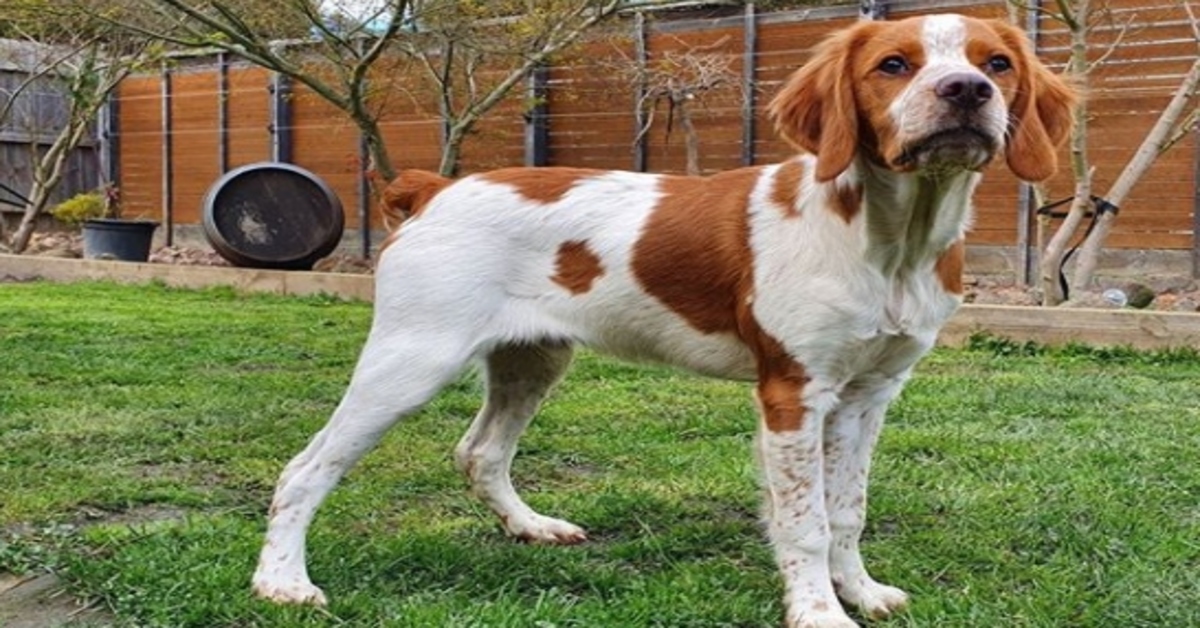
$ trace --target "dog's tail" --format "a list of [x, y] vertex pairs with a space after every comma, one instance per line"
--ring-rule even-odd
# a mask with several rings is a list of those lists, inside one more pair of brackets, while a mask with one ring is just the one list
[[381, 208], [387, 228], [392, 230], [408, 219], [418, 215], [427, 204], [443, 189], [452, 183], [452, 180], [432, 172], [420, 170], [411, 169], [402, 171], [381, 193]]

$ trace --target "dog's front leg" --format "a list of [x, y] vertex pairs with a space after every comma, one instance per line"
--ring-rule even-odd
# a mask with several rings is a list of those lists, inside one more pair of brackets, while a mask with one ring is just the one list
[[908, 601], [904, 591], [875, 581], [868, 573], [864, 565], [859, 546], [866, 519], [867, 489], [872, 453], [882, 427], [887, 406], [900, 392], [908, 376], [907, 372], [897, 376], [870, 374], [848, 384], [842, 391], [839, 407], [826, 416], [824, 438], [826, 507], [831, 530], [830, 568], [833, 581], [839, 596], [845, 603], [858, 607], [863, 614], [873, 619], [884, 618], [904, 608]]
[[784, 582], [788, 628], [852, 628], [857, 625], [844, 612], [834, 592], [829, 571], [830, 531], [826, 513], [823, 468], [822, 435], [825, 417], [837, 403], [837, 394], [832, 387], [822, 387], [799, 374], [798, 369], [788, 373], [769, 373], [760, 380], [757, 391], [761, 412], [757, 449], [763, 471], [768, 532]]

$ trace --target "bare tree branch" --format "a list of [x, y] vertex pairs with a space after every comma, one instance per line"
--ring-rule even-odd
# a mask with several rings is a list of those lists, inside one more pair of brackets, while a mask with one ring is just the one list
[[[651, 130], [659, 103], [665, 103], [668, 108], [666, 135], [669, 140], [676, 116], [685, 135], [686, 167], [688, 174], [700, 174], [699, 155], [699, 140], [691, 109], [696, 104], [704, 105], [707, 93], [731, 88], [742, 90], [741, 75], [733, 69], [734, 56], [723, 52], [714, 52], [727, 44], [730, 38], [724, 37], [708, 45], [687, 47], [680, 51], [672, 50], [665, 52], [651, 63], [644, 65], [633, 60], [619, 48], [615, 49], [619, 60], [608, 64], [611, 70], [631, 84], [643, 86], [637, 106], [646, 116], [634, 139], [634, 145], [640, 143]], [[684, 45], [681, 40], [675, 39], [680, 46]]]
[[1118, 27], [1116, 39], [1107, 46], [1102, 54], [1094, 60], [1089, 63], [1085, 72], [1090, 73], [1096, 68], [1107, 62], [1123, 42], [1128, 33], [1133, 20], [1138, 16], [1135, 14], [1130, 14], [1126, 21]]

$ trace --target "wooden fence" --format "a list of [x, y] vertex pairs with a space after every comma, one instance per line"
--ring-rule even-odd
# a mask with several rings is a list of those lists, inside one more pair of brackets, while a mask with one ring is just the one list
[[[51, 76], [28, 80], [44, 53], [41, 47], [28, 42], [0, 39], [0, 108], [7, 108], [7, 114], [0, 119], [0, 219], [4, 213], [23, 211], [25, 195], [30, 193], [34, 177], [35, 161], [48, 146], [54, 142], [67, 117], [68, 102], [61, 85]], [[98, 184], [100, 154], [93, 139], [87, 139], [68, 157], [62, 182], [52, 193], [51, 202], [57, 202], [83, 191], [95, 188]]]
[[[733, 56], [731, 67], [753, 89], [712, 95], [696, 112], [704, 171], [782, 160], [792, 149], [777, 139], [763, 115], [764, 105], [783, 79], [806, 60], [815, 41], [856, 18], [855, 7], [841, 6], [771, 13], [726, 9], [723, 15], [698, 12], [622, 20], [618, 36], [590, 42], [548, 69], [543, 145], [537, 147], [547, 164], [673, 172], [684, 170], [683, 133], [666, 133], [666, 109], [658, 111], [659, 121], [636, 147], [635, 86], [612, 70], [615, 59], [643, 57], [651, 63], [671, 50], [699, 46]], [[342, 115], [300, 85], [281, 90], [271, 73], [218, 56], [181, 62], [163, 73], [128, 78], [119, 89], [117, 134], [119, 180], [127, 213], [170, 218], [173, 224], [199, 223], [204, 192], [226, 169], [278, 157], [311, 170], [327, 181], [342, 199], [349, 229], [382, 224], [363, 193], [361, 140], [354, 126]], [[1177, 0], [1109, 0], [1111, 14], [1092, 36], [1094, 57], [1108, 56], [1093, 76], [1090, 93], [1091, 153], [1096, 166], [1096, 190], [1103, 192], [1130, 157], [1198, 53], [1186, 13]], [[1127, 200], [1109, 243], [1116, 248], [1190, 251], [1200, 259], [1197, 237], [1197, 143], [1190, 135], [1162, 157]], [[1014, 177], [1000, 164], [992, 168], [977, 196], [978, 212], [970, 243], [1030, 248], [1033, 212]], [[464, 145], [462, 172], [525, 164], [530, 158], [526, 142], [530, 126], [523, 93], [516, 94], [486, 118]], [[421, 98], [393, 95], [381, 124], [397, 167], [436, 169], [440, 150], [436, 107]], [[893, 1], [889, 13], [894, 19], [937, 9], [997, 19], [1007, 15], [1004, 2], [975, 0]], [[1040, 55], [1060, 70], [1067, 55], [1068, 35], [1061, 25], [1043, 17], [1029, 26]], [[1069, 177], [1062, 174], [1049, 185], [1053, 198], [1071, 194]], [[1116, 48], [1108, 48], [1119, 32], [1125, 33]]]

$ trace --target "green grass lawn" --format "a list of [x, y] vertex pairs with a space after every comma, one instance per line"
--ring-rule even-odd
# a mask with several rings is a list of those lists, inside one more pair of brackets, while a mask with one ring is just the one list
[[[341, 394], [370, 321], [367, 304], [102, 284], [61, 285], [0, 283], [0, 571], [59, 571], [78, 595], [99, 599], [130, 626], [778, 626], [781, 588], [758, 521], [759, 494], [751, 450], [755, 419], [747, 386], [618, 363], [584, 353], [523, 440], [515, 479], [534, 508], [584, 525], [592, 540], [578, 547], [539, 547], [510, 542], [452, 465], [452, 449], [479, 404], [480, 384], [469, 376], [399, 427], [344, 480], [319, 513], [310, 534], [310, 572], [332, 599], [328, 610], [276, 607], [250, 597], [249, 583], [276, 474], [326, 420]], [[1071, 348], [1051, 351], [984, 339], [968, 349], [937, 351], [925, 361], [891, 414], [875, 460], [865, 554], [877, 577], [911, 592], [912, 608], [885, 626], [1198, 626], [1200, 613], [1200, 360], [1194, 352], [1144, 354]]]

